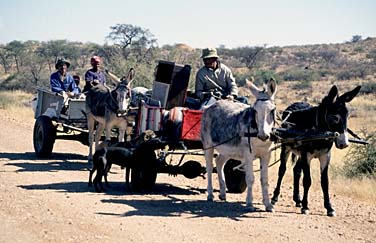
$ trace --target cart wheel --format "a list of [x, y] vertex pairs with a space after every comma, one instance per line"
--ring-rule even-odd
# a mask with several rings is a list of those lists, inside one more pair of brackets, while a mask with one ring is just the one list
[[132, 167], [131, 172], [131, 176], [132, 190], [137, 191], [150, 190], [155, 184], [157, 176], [157, 161], [156, 156], [154, 150], [152, 150], [148, 149], [148, 150], [141, 151], [143, 156], [139, 156], [143, 159], [141, 160], [135, 161], [136, 165]]
[[233, 171], [233, 168], [241, 163], [241, 161], [230, 159], [230, 161], [229, 159], [225, 165], [224, 170], [224, 171], [226, 183], [227, 188], [229, 193], [241, 193], [245, 191], [247, 184], [246, 186], [245, 176], [245, 172], [238, 170]]
[[33, 136], [33, 140], [34, 148], [35, 152], [38, 157], [47, 157], [51, 155], [56, 136], [56, 127], [53, 126], [51, 118], [47, 116], [41, 116], [37, 118], [37, 119], [34, 126]]

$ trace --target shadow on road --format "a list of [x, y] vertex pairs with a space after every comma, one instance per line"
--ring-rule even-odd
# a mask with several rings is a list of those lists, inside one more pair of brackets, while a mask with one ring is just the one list
[[[169, 194], [176, 195], [195, 195], [200, 194], [199, 192], [174, 186], [170, 184], [161, 183], [159, 184], [157, 183], [152, 190], [148, 191], [140, 192], [135, 192], [131, 190], [127, 190], [124, 182], [110, 182], [111, 186], [110, 188], [107, 187], [105, 192], [99, 194], [108, 195], [161, 195], [165, 195]], [[65, 183], [38, 184], [28, 185], [21, 185], [18, 187], [28, 190], [52, 190], [64, 192], [80, 193], [84, 193], [91, 192], [96, 193], [93, 186], [91, 187], [88, 186], [88, 182], [69, 182]]]
[[36, 157], [35, 153], [31, 152], [27, 152], [23, 153], [0, 153], [0, 161], [10, 161], [15, 160], [20, 161], [26, 161], [24, 162], [6, 163], [5, 165], [20, 167], [16, 172], [37, 172], [43, 171], [47, 172], [61, 170], [85, 170], [88, 168], [87, 161], [87, 157], [79, 154], [69, 154], [65, 153], [63, 154], [57, 153], [53, 153], [50, 157], [46, 158], [40, 158]]
[[[253, 213], [251, 214], [247, 207], [238, 202], [221, 202], [219, 201], [209, 202], [205, 200], [196, 200], [190, 201], [186, 200], [182, 200], [169, 194], [166, 199], [158, 200], [137, 200], [115, 199], [105, 199], [101, 202], [108, 203], [115, 203], [128, 205], [134, 209], [132, 210], [118, 215], [107, 213], [98, 213], [104, 215], [117, 216], [121, 217], [140, 216], [176, 217], [179, 217], [183, 214], [189, 214], [191, 218], [204, 217], [223, 217], [238, 221], [242, 218], [267, 218], [259, 213]], [[262, 204], [257, 206], [263, 208]], [[260, 212], [263, 210], [258, 210], [255, 212]]]

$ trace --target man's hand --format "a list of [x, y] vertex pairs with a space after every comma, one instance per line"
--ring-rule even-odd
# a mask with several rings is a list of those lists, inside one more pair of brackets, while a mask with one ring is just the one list
[[226, 98], [227, 99], [231, 101], [233, 101], [235, 97], [232, 95], [227, 95]]
[[66, 93], [68, 97], [68, 98], [72, 98], [76, 95], [72, 92], [66, 92]]
[[95, 85], [99, 84], [99, 80], [95, 79], [92, 81], [91, 80], [91, 85], [93, 86], [97, 86]]

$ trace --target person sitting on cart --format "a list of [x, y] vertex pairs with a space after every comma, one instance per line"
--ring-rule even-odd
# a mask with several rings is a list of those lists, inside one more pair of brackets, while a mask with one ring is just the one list
[[73, 76], [68, 73], [68, 69], [70, 65], [70, 63], [66, 60], [62, 58], [61, 58], [56, 61], [55, 68], [58, 70], [50, 75], [50, 84], [52, 92], [54, 92], [60, 94], [64, 96], [64, 98], [72, 98], [80, 96], [80, 91], [73, 78]]
[[241, 102], [247, 104], [248, 101], [246, 97], [238, 96], [238, 88], [231, 70], [224, 64], [219, 61], [219, 57], [215, 48], [206, 48], [202, 50], [202, 54], [201, 58], [203, 59], [204, 66], [198, 70], [197, 75], [196, 73], [195, 91], [196, 96], [203, 102], [214, 96], [218, 99], [225, 99], [236, 100]]
[[81, 89], [79, 85], [80, 85], [80, 80], [81, 80], [79, 75], [73, 75], [73, 78], [75, 82], [77, 87], [78, 87], [80, 93], [81, 93]]
[[85, 85], [83, 91], [84, 92], [86, 92], [90, 90], [90, 88], [100, 83], [100, 84], [105, 85], [106, 83], [106, 77], [104, 73], [101, 69], [101, 58], [98, 56], [93, 56], [90, 60], [92, 68], [88, 70], [85, 74]]

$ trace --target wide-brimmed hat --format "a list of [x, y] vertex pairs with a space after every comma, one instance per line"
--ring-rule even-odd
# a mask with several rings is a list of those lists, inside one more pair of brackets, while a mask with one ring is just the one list
[[69, 68], [70, 64], [68, 61], [63, 58], [59, 58], [56, 63], [55, 66], [56, 69], [58, 69], [58, 67], [64, 64], [66, 64], [67, 68]]
[[206, 48], [202, 50], [202, 54], [201, 58], [203, 59], [210, 58], [219, 58], [218, 53], [217, 55], [217, 50], [214, 48]]

